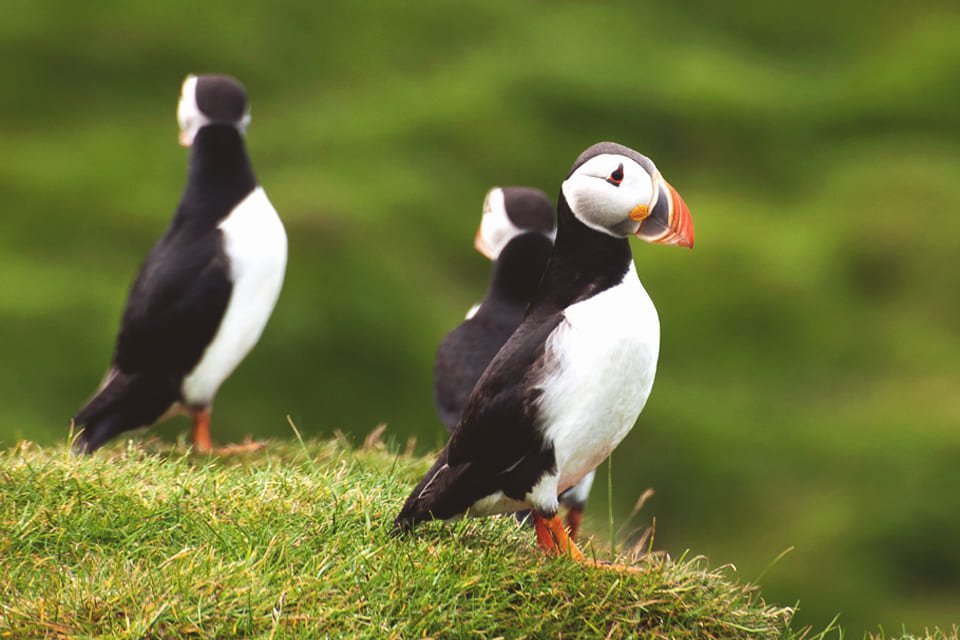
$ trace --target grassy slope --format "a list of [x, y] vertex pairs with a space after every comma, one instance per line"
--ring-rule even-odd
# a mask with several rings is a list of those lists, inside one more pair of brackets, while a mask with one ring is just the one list
[[272, 443], [265, 452], [234, 460], [200, 459], [176, 449], [147, 453], [140, 447], [117, 445], [90, 459], [73, 459], [62, 446], [44, 449], [25, 443], [0, 455], [0, 634], [5, 637], [108, 635], [112, 637], [283, 637], [289, 635], [371, 637], [548, 637], [775, 638], [799, 635], [788, 628], [792, 609], [765, 604], [751, 588], [731, 582], [729, 571], [710, 570], [699, 560], [674, 562], [660, 557], [639, 562], [646, 569], [637, 576], [585, 568], [563, 559], [545, 559], [535, 550], [531, 534], [509, 518], [464, 521], [453, 526], [425, 526], [409, 540], [389, 537], [389, 522], [416, 476], [429, 461], [391, 453], [379, 444], [354, 451], [340, 439], [298, 446]]
[[[432, 445], [445, 435], [432, 413], [429, 376], [432, 348], [482, 290], [488, 265], [469, 249], [483, 191], [494, 182], [533, 184], [555, 195], [560, 178], [583, 146], [603, 137], [622, 140], [650, 154], [688, 201], [696, 218], [698, 247], [691, 253], [636, 246], [637, 265], [663, 317], [663, 353], [656, 389], [637, 430], [619, 447], [614, 466], [617, 514], [627, 514], [637, 495], [652, 485], [659, 547], [675, 554], [690, 547], [754, 576], [787, 547], [797, 548], [765, 576], [765, 594], [778, 601], [801, 603], [800, 618], [823, 627], [836, 613], [855, 634], [880, 622], [890, 628], [959, 621], [960, 511], [942, 503], [960, 489], [959, 383], [960, 272], [955, 265], [960, 203], [960, 83], [955, 82], [960, 53], [957, 4], [935, 0], [906, 4], [817, 0], [803, 5], [699, 2], [542, 3], [495, 0], [355, 3], [339, 0], [281, 9], [259, 3], [38, 1], [0, 3], [0, 73], [9, 89], [0, 95], [0, 181], [5, 213], [0, 218], [0, 329], [5, 367], [0, 368], [0, 444], [27, 438], [47, 445], [62, 439], [67, 419], [102, 375], [126, 289], [138, 261], [167, 222], [182, 184], [185, 155], [175, 144], [175, 91], [187, 71], [222, 70], [238, 74], [250, 88], [255, 113], [249, 140], [257, 170], [290, 230], [291, 259], [286, 288], [263, 341], [218, 396], [215, 436], [287, 436], [286, 412], [314, 436], [334, 427], [360, 434], [377, 421], [390, 419], [392, 432]], [[588, 525], [602, 531], [605, 495], [593, 497]], [[158, 429], [166, 436], [184, 428], [177, 423]]]

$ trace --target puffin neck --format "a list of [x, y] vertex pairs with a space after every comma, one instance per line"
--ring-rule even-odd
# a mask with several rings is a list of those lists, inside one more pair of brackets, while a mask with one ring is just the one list
[[588, 227], [573, 214], [562, 193], [558, 203], [558, 230], [553, 252], [538, 293], [537, 303], [549, 309], [562, 309], [580, 300], [586, 299], [620, 283], [632, 262], [632, 255], [627, 238], [617, 238]]
[[225, 216], [258, 185], [241, 133], [231, 124], [213, 124], [202, 127], [197, 133], [190, 149], [188, 180], [181, 204], [192, 209], [200, 208], [212, 216], [220, 218]]
[[553, 249], [551, 240], [540, 232], [526, 232], [510, 240], [501, 252], [494, 264], [489, 287], [484, 302], [502, 302], [514, 305], [527, 305], [536, 292]]

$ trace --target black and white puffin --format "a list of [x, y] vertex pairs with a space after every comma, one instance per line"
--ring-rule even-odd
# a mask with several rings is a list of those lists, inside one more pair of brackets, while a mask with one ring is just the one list
[[[536, 188], [515, 186], [490, 188], [484, 199], [481, 222], [475, 235], [474, 245], [478, 252], [494, 262], [489, 286], [483, 300], [469, 310], [464, 321], [446, 336], [438, 347], [434, 364], [434, 399], [438, 415], [449, 432], [453, 433], [476, 382], [496, 354], [519, 325], [536, 291], [552, 251], [556, 232], [556, 218], [553, 205], [545, 193]], [[592, 470], [576, 485], [560, 495], [560, 503], [567, 508], [566, 522], [572, 538], [577, 538], [594, 476]]]
[[96, 393], [72, 420], [81, 430], [75, 442], [76, 451], [90, 453], [121, 432], [150, 424], [175, 413], [186, 412], [192, 417], [192, 442], [196, 452], [211, 452], [210, 409], [217, 390], [257, 342], [271, 314], [281, 290], [287, 258], [287, 238], [281, 220], [257, 181], [243, 141], [250, 114], [246, 89], [234, 78], [221, 75], [189, 75], [183, 83], [177, 111], [180, 144], [190, 148], [189, 169], [185, 190], [169, 228], [149, 252], [129, 293], [109, 370]]
[[628, 241], [631, 234], [652, 243], [693, 247], [693, 224], [688, 208], [676, 190], [665, 181], [651, 160], [626, 146], [604, 141], [590, 147], [578, 157], [562, 185], [558, 206], [558, 229], [554, 251], [539, 287], [522, 322], [484, 372], [470, 396], [459, 426], [435, 463], [408, 498], [394, 522], [395, 530], [404, 531], [425, 520], [496, 514], [531, 508], [539, 546], [549, 553], [568, 553], [581, 561], [584, 557], [570, 540], [558, 516], [558, 495], [578, 482], [608, 456], [633, 427], [651, 392], [659, 353], [660, 326], [657, 311], [638, 278]]

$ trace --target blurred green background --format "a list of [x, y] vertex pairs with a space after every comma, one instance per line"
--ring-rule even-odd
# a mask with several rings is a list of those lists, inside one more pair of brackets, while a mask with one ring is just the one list
[[[484, 291], [489, 266], [470, 246], [484, 193], [491, 184], [533, 184], [554, 196], [573, 159], [590, 143], [611, 138], [647, 153], [684, 196], [696, 221], [697, 248], [690, 252], [635, 243], [638, 269], [661, 314], [663, 340], [657, 385], [637, 427], [613, 456], [615, 511], [621, 524], [647, 486], [657, 493], [627, 529], [656, 522], [656, 547], [678, 555], [687, 549], [736, 566], [744, 579], [761, 578], [765, 598], [801, 606], [799, 620], [823, 626], [837, 613], [854, 638], [879, 624], [890, 630], [960, 623], [960, 240], [960, 11], [956, 2], [871, 3], [541, 2], [495, 0], [354, 3], [59, 2], [10, 0], [0, 4], [0, 188], [4, 210], [0, 219], [0, 444], [64, 442], [67, 420], [97, 384], [108, 362], [126, 291], [143, 255], [167, 225], [183, 185], [187, 153], [176, 145], [175, 107], [181, 80], [187, 72], [230, 72], [245, 81], [254, 105], [248, 145], [261, 181], [286, 224], [292, 246], [285, 290], [259, 347], [220, 391], [215, 413], [215, 438], [291, 437], [287, 413], [308, 436], [343, 430], [358, 439], [382, 421], [399, 444], [416, 435], [422, 452], [444, 442], [430, 399], [434, 346]], [[607, 539], [605, 471], [587, 514], [589, 529]], [[187, 423], [178, 419], [158, 430], [167, 438], [183, 435]], [[790, 546], [796, 549], [763, 573]]]

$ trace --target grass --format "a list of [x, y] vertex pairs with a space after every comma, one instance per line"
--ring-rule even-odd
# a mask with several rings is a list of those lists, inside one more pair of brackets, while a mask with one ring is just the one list
[[[692, 548], [753, 578], [785, 548], [796, 548], [763, 577], [764, 595], [774, 601], [802, 604], [795, 621], [822, 629], [834, 616], [857, 637], [880, 623], [888, 630], [960, 623], [960, 510], [944, 507], [944, 496], [960, 495], [960, 340], [960, 269], [955, 268], [960, 221], [960, 82], [960, 13], [952, 2], [677, 3], [664, 0], [595, 3], [492, 0], [357, 3], [343, 0], [275, 7], [259, 3], [33, 1], [0, 3], [0, 141], [0, 183], [6, 215], [0, 216], [1, 449], [26, 437], [48, 447], [63, 439], [71, 416], [104, 374], [128, 286], [143, 256], [167, 225], [183, 186], [187, 154], [176, 145], [175, 101], [187, 72], [220, 71], [237, 74], [250, 90], [253, 118], [248, 138], [255, 169], [289, 230], [290, 260], [284, 290], [261, 342], [218, 394], [214, 429], [222, 439], [289, 437], [282, 415], [292, 414], [308, 437], [329, 437], [333, 427], [361, 438], [371, 425], [387, 419], [398, 440], [416, 436], [423, 452], [447, 437], [431, 406], [433, 350], [485, 288], [490, 264], [470, 248], [484, 192], [493, 184], [530, 184], [555, 197], [575, 155], [598, 139], [617, 139], [651, 156], [692, 208], [698, 248], [688, 253], [633, 244], [638, 270], [661, 315], [663, 340], [655, 390], [637, 427], [618, 449], [612, 505], [598, 480], [586, 522], [605, 541], [610, 508], [621, 523], [646, 487], [656, 491], [642, 515], [658, 519], [657, 546], [675, 555]], [[169, 438], [184, 426], [172, 422], [158, 431]]]
[[[631, 558], [644, 569], [636, 575], [584, 567], [566, 559], [545, 558], [536, 550], [531, 532], [507, 516], [420, 527], [415, 535], [398, 539], [388, 535], [393, 514], [429, 460], [391, 451], [376, 439], [355, 450], [342, 438], [296, 444], [273, 442], [262, 452], [225, 459], [196, 457], [182, 446], [114, 444], [91, 458], [72, 457], [65, 446], [42, 448], [26, 441], [0, 455], [0, 638], [108, 636], [122, 638], [266, 637], [514, 637], [785, 638], [812, 637], [811, 631], [791, 629], [792, 608], [764, 603], [753, 586], [735, 583], [730, 568], [710, 569], [702, 558], [674, 560], [660, 553]], [[587, 544], [587, 553], [610, 555]]]

